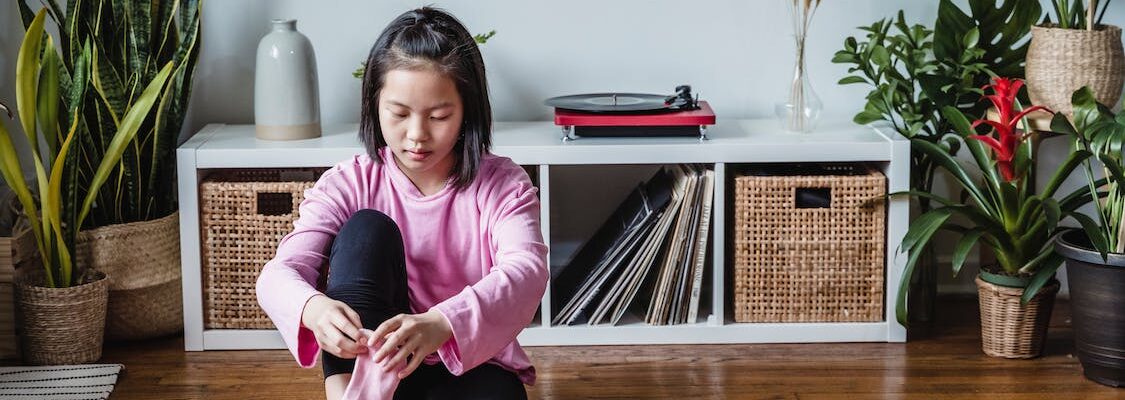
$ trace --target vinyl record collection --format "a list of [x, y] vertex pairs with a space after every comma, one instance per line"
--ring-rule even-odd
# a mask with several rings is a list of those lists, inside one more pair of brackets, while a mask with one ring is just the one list
[[568, 264], [553, 271], [552, 304], [556, 305], [552, 325], [599, 324], [618, 324], [632, 305], [643, 309], [644, 322], [654, 325], [693, 323], [697, 320], [705, 269], [714, 183], [714, 171], [695, 165], [676, 165], [662, 168], [646, 182], [638, 185], [600, 228], [577, 252]]

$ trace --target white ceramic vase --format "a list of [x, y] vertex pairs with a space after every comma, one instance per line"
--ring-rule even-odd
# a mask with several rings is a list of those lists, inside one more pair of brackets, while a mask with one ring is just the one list
[[318, 81], [315, 53], [308, 38], [296, 30], [296, 20], [274, 19], [271, 23], [271, 31], [261, 39], [257, 48], [254, 96], [256, 135], [258, 139], [273, 140], [294, 140], [314, 138], [321, 136]]

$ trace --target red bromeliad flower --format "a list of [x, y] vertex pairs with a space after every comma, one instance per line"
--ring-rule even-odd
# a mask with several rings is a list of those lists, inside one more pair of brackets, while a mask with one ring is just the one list
[[1030, 133], [1020, 134], [1017, 128], [1019, 121], [1029, 113], [1040, 110], [1050, 111], [1041, 106], [1032, 106], [1014, 115], [1017, 95], [1024, 82], [1018, 79], [994, 78], [993, 84], [984, 87], [993, 89], [993, 95], [984, 96], [992, 101], [999, 113], [999, 121], [994, 121], [982, 119], [974, 121], [972, 125], [974, 129], [981, 124], [987, 124], [993, 127], [997, 134], [997, 138], [987, 135], [973, 135], [969, 137], [980, 141], [992, 148], [1001, 174], [1007, 183], [1019, 178], [1013, 168], [1012, 160], [1018, 148]]

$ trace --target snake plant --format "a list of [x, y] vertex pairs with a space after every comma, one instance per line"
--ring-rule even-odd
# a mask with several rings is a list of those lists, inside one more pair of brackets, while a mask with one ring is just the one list
[[[47, 9], [38, 11], [29, 24], [17, 56], [16, 75], [16, 105], [23, 133], [28, 139], [37, 188], [33, 191], [25, 181], [19, 158], [4, 122], [0, 119], [0, 175], [15, 193], [30, 223], [45, 272], [45, 286], [50, 287], [68, 287], [82, 283], [82, 274], [76, 272], [72, 258], [77, 232], [91, 211], [99, 190], [120, 166], [123, 154], [131, 147], [155, 103], [167, 89], [166, 83], [175, 68], [173, 62], [166, 63], [144, 88], [140, 89], [130, 107], [120, 116], [117, 129], [108, 137], [99, 157], [80, 157], [80, 143], [90, 139], [91, 130], [82, 129], [85, 103], [80, 101], [93, 85], [94, 47], [89, 41], [83, 42], [78, 50], [64, 89], [61, 83], [63, 74], [62, 61], [51, 36], [44, 33], [44, 23]], [[46, 151], [40, 149], [40, 135], [45, 139]], [[78, 174], [82, 170], [90, 170], [88, 175]]]
[[[28, 29], [34, 18], [30, 5], [44, 4], [42, 9], [57, 26], [61, 56], [56, 58], [61, 101], [59, 115], [77, 110], [79, 117], [74, 154], [78, 159], [76, 173], [81, 184], [95, 179], [101, 161], [108, 156], [115, 135], [125, 128], [125, 116], [136, 108], [144, 90], [170, 62], [175, 66], [169, 76], [169, 83], [156, 96], [155, 105], [142, 116], [135, 139], [128, 141], [115, 167], [106, 171], [106, 182], [92, 202], [85, 228], [156, 219], [171, 214], [177, 207], [175, 184], [175, 149], [188, 105], [194, 71], [199, 52], [200, 0], [69, 0], [63, 10], [55, 0], [17, 0], [24, 24]], [[48, 146], [52, 151], [64, 137], [58, 133], [66, 126], [47, 123], [40, 126]], [[90, 90], [69, 90], [79, 73], [86, 75]], [[51, 121], [50, 111], [43, 111], [43, 119]], [[80, 59], [89, 67], [81, 71]], [[88, 57], [81, 58], [88, 43]]]

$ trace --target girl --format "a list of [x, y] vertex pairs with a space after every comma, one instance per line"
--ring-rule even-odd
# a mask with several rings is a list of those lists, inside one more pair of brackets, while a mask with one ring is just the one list
[[301, 367], [312, 367], [320, 352], [328, 399], [527, 398], [523, 384], [533, 384], [535, 371], [515, 338], [533, 317], [547, 283], [546, 248], [541, 235], [537, 191], [522, 168], [508, 159], [490, 154], [491, 114], [482, 56], [471, 35], [453, 16], [430, 7], [403, 13], [384, 30], [369, 54], [363, 82], [360, 136], [367, 153], [336, 165], [307, 190], [293, 231], [281, 240], [275, 258], [265, 265], [256, 285], [259, 303], [278, 328]]

